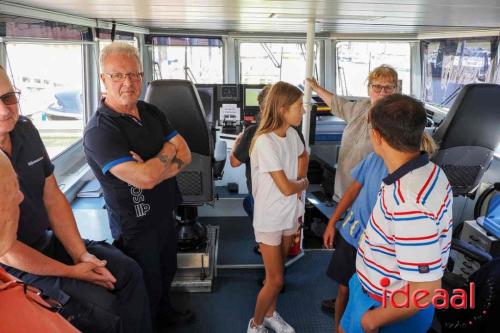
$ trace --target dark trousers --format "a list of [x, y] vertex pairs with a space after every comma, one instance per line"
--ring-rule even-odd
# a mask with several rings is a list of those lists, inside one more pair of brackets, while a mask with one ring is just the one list
[[254, 201], [252, 194], [249, 193], [244, 199], [243, 202], [243, 207], [245, 211], [250, 218], [251, 222], [253, 219]]
[[150, 312], [153, 319], [156, 319], [158, 315], [168, 315], [172, 310], [169, 295], [170, 287], [177, 268], [177, 235], [174, 218], [169, 216], [162, 221], [157, 223], [154, 227], [149, 228], [132, 235], [124, 235], [115, 243], [126, 254], [135, 259], [142, 269], [144, 280], [148, 294], [150, 303]]
[[[92, 283], [74, 279], [48, 276], [38, 276], [5, 266], [6, 270], [13, 275], [41, 290], [47, 296], [60, 302], [64, 306], [60, 313], [77, 328], [82, 331], [95, 333], [100, 332], [151, 332], [152, 330], [147, 296], [140, 267], [135, 261], [114, 247], [104, 242], [97, 242], [85, 240], [85, 244], [89, 253], [94, 254], [97, 258], [108, 261], [106, 267], [116, 277], [115, 289], [111, 291]], [[73, 261], [57, 238], [52, 235], [48, 244], [44, 249], [40, 249], [45, 255], [68, 265], [72, 265]]]

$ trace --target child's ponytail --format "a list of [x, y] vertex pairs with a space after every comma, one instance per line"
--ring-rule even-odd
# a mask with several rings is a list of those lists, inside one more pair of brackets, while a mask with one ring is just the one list
[[421, 147], [421, 151], [422, 150], [427, 152], [429, 156], [433, 155], [437, 149], [437, 145], [431, 135], [425, 131], [424, 131], [422, 135]]

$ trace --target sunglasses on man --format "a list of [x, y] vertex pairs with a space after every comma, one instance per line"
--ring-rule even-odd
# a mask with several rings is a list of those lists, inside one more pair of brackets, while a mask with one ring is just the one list
[[0, 100], [6, 105], [13, 105], [19, 103], [20, 93], [19, 91], [13, 91], [15, 92], [10, 92], [0, 96]]

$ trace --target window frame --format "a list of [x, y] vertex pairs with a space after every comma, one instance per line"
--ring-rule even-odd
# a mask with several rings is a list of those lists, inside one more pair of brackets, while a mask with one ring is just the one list
[[500, 37], [496, 35], [483, 35], [479, 36], [469, 36], [447, 37], [441, 37], [421, 39], [420, 41], [421, 59], [421, 76], [422, 92], [421, 100], [428, 106], [435, 109], [443, 119], [449, 111], [449, 107], [439, 105], [426, 101], [425, 91], [426, 77], [426, 72], [425, 67], [427, 63], [424, 63], [427, 57], [426, 53], [428, 44], [435, 42], [450, 41], [464, 42], [483, 41], [491, 40], [491, 54], [497, 56], [491, 58], [491, 66], [489, 78], [483, 82], [486, 83], [495, 83], [496, 78], [499, 82], [496, 84], [500, 84], [500, 66], [499, 62], [500, 56], [499, 52], [500, 50]]
[[[307, 44], [307, 40], [302, 37], [299, 38], [295, 37], [291, 37], [287, 39], [280, 37], [264, 36], [266, 37], [235, 37], [234, 42], [235, 54], [236, 54], [234, 66], [235, 74], [235, 83], [241, 84], [241, 80], [240, 65], [241, 61], [240, 52], [242, 43], [263, 43], [286, 44], [295, 44], [302, 43], [305, 45]], [[318, 81], [323, 86], [325, 82], [324, 64], [325, 54], [325, 45], [324, 41], [328, 38], [320, 38], [316, 37], [314, 43], [315, 43], [317, 52], [315, 60], [320, 60], [314, 63], [317, 65]]]
[[[219, 39], [222, 44], [221, 48], [222, 64], [222, 73], [221, 82], [194, 82], [192, 83], [209, 84], [222, 84], [226, 83], [227, 71], [227, 40], [226, 36], [220, 35], [210, 35], [198, 34], [195, 33], [191, 34], [152, 34], [143, 36], [146, 38], [145, 46], [148, 50], [148, 54], [150, 55], [151, 64], [152, 68], [151, 79], [155, 79], [154, 76], [155, 56], [155, 52], [154, 48], [161, 46], [184, 47], [188, 47], [188, 45], [168, 45], [154, 44], [152, 41], [154, 37], [161, 37], [184, 38], [214, 39]], [[206, 46], [194, 46], [197, 47], [217, 47], [208, 45]], [[182, 78], [185, 79], [190, 79], [188, 78]]]
[[[339, 78], [337, 76], [337, 67], [339, 62], [337, 48], [337, 44], [343, 42], [348, 42], [371, 43], [375, 42], [390, 43], [388, 42], [397, 43], [408, 43], [410, 48], [410, 57], [409, 61], [410, 67], [409, 72], [410, 80], [409, 78], [410, 89], [409, 87], [410, 94], [419, 98], [421, 94], [420, 90], [415, 83], [413, 78], [414, 74], [420, 73], [421, 64], [420, 63], [420, 57], [415, 55], [416, 50], [420, 56], [419, 48], [420, 48], [420, 41], [415, 38], [391, 39], [359, 38], [361, 39], [351, 38], [340, 38], [334, 40], [332, 47], [333, 56], [335, 60], [335, 66], [331, 69], [334, 71], [335, 81], [332, 89], [335, 93], [337, 89], [337, 82]], [[359, 96], [349, 95], [344, 97], [360, 99], [361, 98], [366, 98], [366, 96]], [[389, 62], [388, 65], [392, 65]], [[418, 87], [420, 87], [419, 83]]]

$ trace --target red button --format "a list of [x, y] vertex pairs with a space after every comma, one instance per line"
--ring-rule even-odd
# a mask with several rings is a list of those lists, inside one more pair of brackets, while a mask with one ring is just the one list
[[380, 284], [382, 287], [386, 287], [389, 286], [390, 282], [389, 278], [385, 277], [384, 277], [380, 279]]

